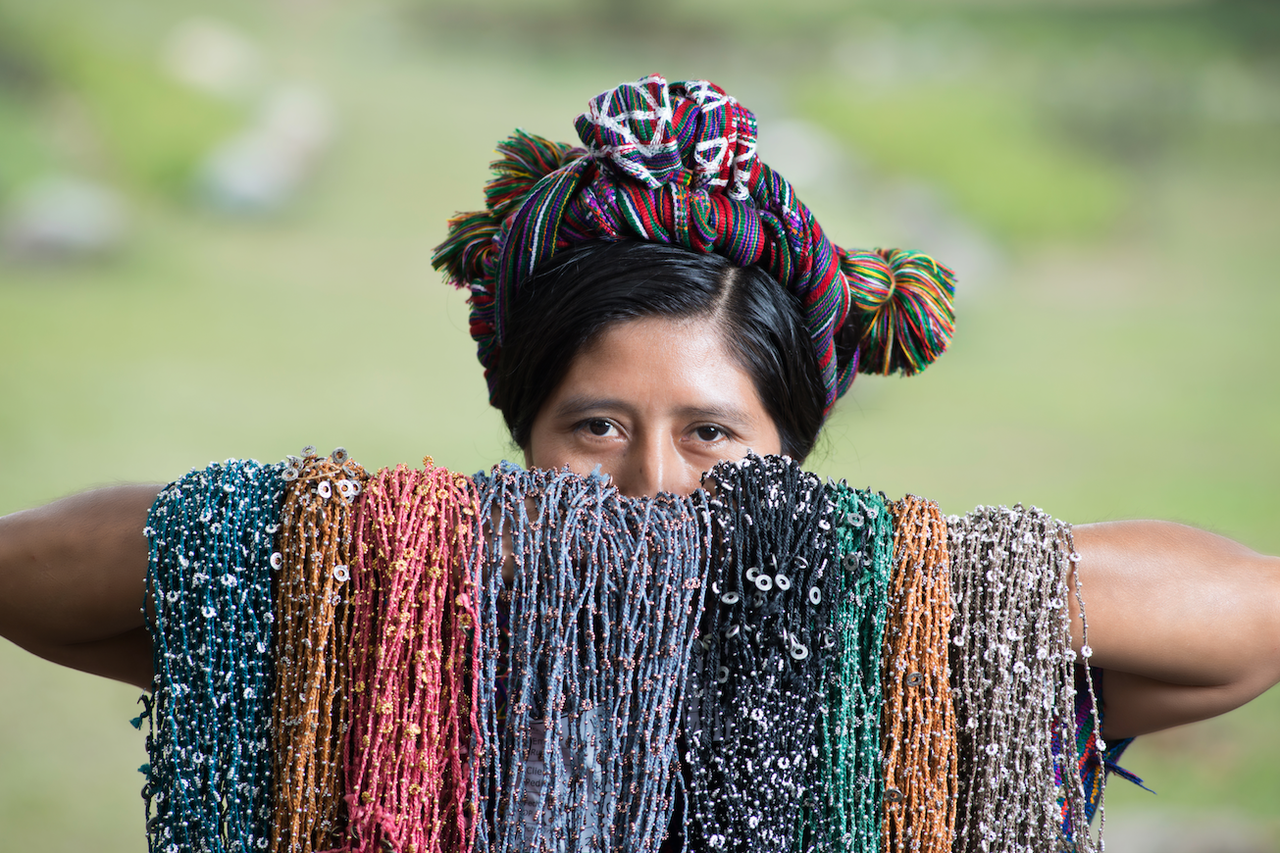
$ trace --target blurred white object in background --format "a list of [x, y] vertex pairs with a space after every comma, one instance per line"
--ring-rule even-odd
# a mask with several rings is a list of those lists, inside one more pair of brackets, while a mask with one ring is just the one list
[[209, 18], [188, 18], [175, 27], [163, 44], [161, 60], [164, 67], [172, 77], [199, 90], [225, 98], [249, 98], [260, 88], [263, 78], [263, 65], [260, 52], [249, 38], [227, 23]]
[[19, 188], [5, 207], [0, 225], [0, 246], [8, 257], [21, 261], [40, 262], [91, 259], [108, 254], [122, 243], [126, 230], [125, 206], [120, 194], [91, 180], [69, 175], [53, 175], [34, 180]]
[[264, 98], [253, 124], [216, 147], [199, 170], [197, 185], [202, 199], [216, 209], [233, 214], [267, 213], [277, 210], [294, 197], [314, 171], [319, 161], [331, 144], [335, 130], [333, 110], [327, 98], [315, 88], [294, 84], [275, 88]]

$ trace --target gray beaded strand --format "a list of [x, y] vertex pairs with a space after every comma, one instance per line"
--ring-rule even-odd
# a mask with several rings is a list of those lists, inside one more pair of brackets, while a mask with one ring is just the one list
[[[481, 730], [477, 851], [631, 851], [657, 853], [674, 812], [679, 777], [677, 745], [682, 697], [703, 594], [708, 538], [704, 495], [625, 499], [604, 478], [503, 467], [476, 477], [483, 517], [488, 523], [479, 610], [483, 630], [479, 663], [481, 683], [493, 684], [502, 668], [508, 672], [506, 722], [500, 721], [494, 690], [481, 690], [477, 703]], [[505, 654], [496, 629], [503, 592], [510, 594], [510, 638]], [[502, 579], [502, 567], [509, 559], [515, 566], [509, 589]]]
[[1069, 844], [1062, 835], [1064, 810], [1074, 826], [1085, 827], [1085, 796], [1073, 754], [1054, 756], [1051, 741], [1075, 745], [1075, 655], [1071, 645], [1069, 613], [1072, 550], [1067, 525], [1034, 508], [980, 507], [965, 516], [948, 518], [954, 612], [951, 633], [951, 667], [960, 763], [959, 800], [954, 850], [966, 853], [1043, 853], [1068, 849], [1086, 853], [1102, 848], [1085, 830]]

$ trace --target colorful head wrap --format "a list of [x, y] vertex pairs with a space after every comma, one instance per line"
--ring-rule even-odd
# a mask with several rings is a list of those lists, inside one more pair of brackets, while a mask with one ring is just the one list
[[[797, 199], [790, 184], [756, 157], [755, 115], [707, 80], [669, 83], [655, 74], [634, 83], [624, 83], [596, 97], [574, 123], [584, 148], [556, 143], [519, 131], [497, 147], [501, 158], [491, 164], [496, 176], [486, 187], [486, 210], [458, 215], [449, 222], [449, 237], [437, 248], [433, 263], [458, 287], [470, 287], [471, 331], [492, 392], [495, 367], [515, 293], [537, 268], [561, 250], [588, 240], [635, 238], [678, 245], [696, 252], [718, 253], [739, 266], [759, 265], [798, 298], [826, 393], [824, 409], [827, 414], [858, 372], [913, 375], [942, 354], [953, 333], [953, 272], [924, 255], [899, 249], [847, 250], [830, 243], [810, 210]], [[853, 358], [842, 368], [836, 363], [835, 336], [848, 321], [863, 331]]]

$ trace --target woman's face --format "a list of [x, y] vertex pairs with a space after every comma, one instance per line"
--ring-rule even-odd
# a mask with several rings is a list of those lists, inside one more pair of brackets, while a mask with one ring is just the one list
[[534, 419], [525, 456], [527, 467], [568, 468], [583, 475], [599, 467], [626, 496], [651, 496], [661, 491], [688, 494], [700, 486], [701, 474], [720, 461], [742, 459], [749, 450], [763, 455], [782, 452], [778, 430], [763, 406], [750, 375], [740, 367], [705, 318], [677, 319], [654, 317], [617, 323], [606, 328], [594, 343], [577, 354], [559, 387], [552, 393]]

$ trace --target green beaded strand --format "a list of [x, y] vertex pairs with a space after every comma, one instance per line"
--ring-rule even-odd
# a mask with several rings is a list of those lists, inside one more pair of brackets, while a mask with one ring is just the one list
[[881, 843], [883, 784], [881, 738], [882, 681], [881, 660], [893, 550], [892, 520], [882, 495], [865, 490], [856, 490], [841, 482], [828, 485], [835, 508], [839, 592], [834, 617], [833, 647], [822, 656], [826, 664], [827, 713], [821, 738], [827, 790], [827, 849], [855, 853], [878, 853]]

